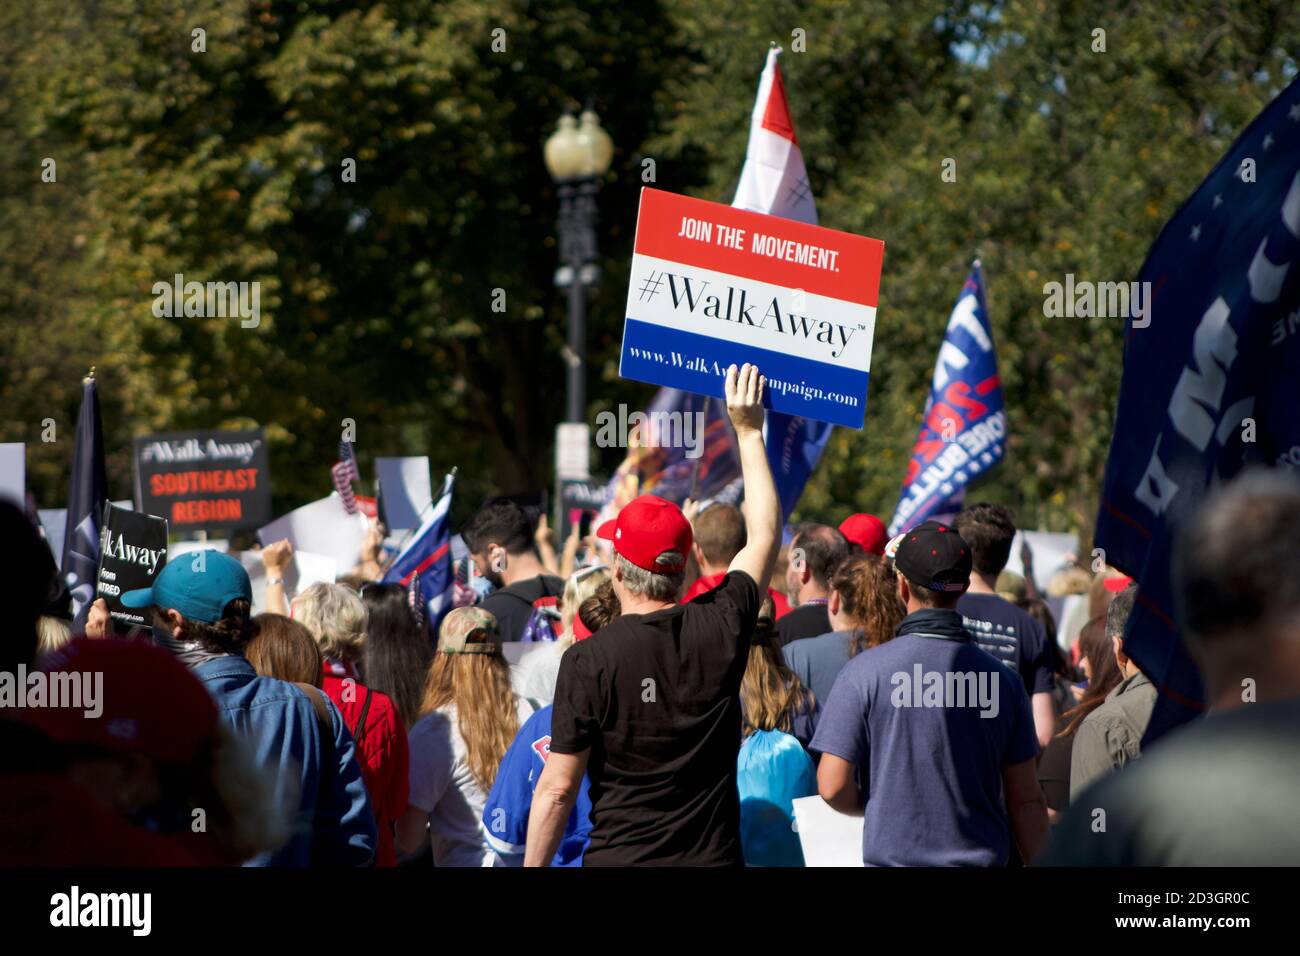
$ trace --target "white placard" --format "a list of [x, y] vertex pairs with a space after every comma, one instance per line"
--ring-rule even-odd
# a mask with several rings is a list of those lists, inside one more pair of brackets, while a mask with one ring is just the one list
[[388, 522], [390, 531], [407, 530], [419, 527], [422, 523], [421, 516], [427, 517], [432, 504], [432, 493], [429, 459], [425, 456], [413, 457], [378, 457], [375, 462], [377, 476], [382, 495], [384, 514]]
[[[291, 599], [317, 582], [333, 583], [336, 577], [337, 563], [332, 557], [306, 552], [295, 551], [284, 576], [286, 601]], [[249, 575], [253, 593], [253, 613], [257, 614], [267, 610], [265, 601], [266, 573], [259, 551], [239, 553], [239, 560]]]
[[38, 509], [38, 518], [56, 565], [61, 569], [61, 561], [63, 553], [66, 525], [66, 507], [57, 509]]
[[556, 436], [556, 469], [557, 477], [562, 480], [581, 480], [589, 477], [590, 459], [590, 433], [588, 424], [567, 422], [557, 425]]
[[1078, 555], [1078, 535], [1037, 531], [1018, 531], [1012, 543], [1011, 553], [1005, 569], [1023, 577], [1023, 568], [1020, 556], [1022, 542], [1027, 538], [1031, 549], [1035, 583], [1044, 594], [1051, 577], [1064, 566], [1067, 554]]
[[555, 643], [548, 641], [523, 642], [519, 641], [509, 641], [502, 644], [503, 652], [508, 664], [512, 667], [519, 665], [526, 656], [545, 649]]
[[341, 499], [335, 492], [328, 497], [307, 504], [259, 529], [258, 538], [264, 547], [287, 538], [295, 550], [331, 557], [335, 561], [339, 574], [349, 573], [360, 563], [361, 551], [368, 529], [368, 519], [360, 512], [350, 515], [345, 512]]
[[863, 832], [864, 822], [863, 817], [843, 814], [830, 807], [819, 795], [793, 799], [792, 803], [806, 867], [862, 867]]
[[25, 443], [0, 443], [0, 497], [11, 501], [25, 511]]

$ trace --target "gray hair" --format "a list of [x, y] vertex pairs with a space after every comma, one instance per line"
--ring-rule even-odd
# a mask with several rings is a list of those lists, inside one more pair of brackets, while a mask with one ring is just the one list
[[294, 615], [313, 635], [326, 658], [342, 661], [350, 661], [360, 656], [365, 641], [368, 618], [367, 608], [359, 595], [350, 589], [334, 583], [318, 582], [305, 590], [293, 601]]
[[1119, 636], [1122, 640], [1125, 630], [1126, 624], [1134, 606], [1138, 588], [1136, 582], [1131, 582], [1109, 604], [1106, 616], [1106, 633], [1108, 637]]
[[1300, 480], [1294, 474], [1277, 470], [1252, 468], [1211, 496], [1195, 515], [1175, 550], [1174, 575], [1177, 612], [1181, 627], [1196, 640], [1238, 634], [1264, 639], [1270, 631], [1300, 618], [1300, 546], [1296, 544], [1300, 522]]
[[633, 564], [620, 554], [614, 554], [615, 565], [621, 574], [623, 586], [632, 594], [656, 601], [676, 602], [684, 582], [685, 568], [685, 557], [677, 551], [665, 551], [656, 558], [656, 566], [676, 567], [681, 569], [671, 573], [655, 573]]

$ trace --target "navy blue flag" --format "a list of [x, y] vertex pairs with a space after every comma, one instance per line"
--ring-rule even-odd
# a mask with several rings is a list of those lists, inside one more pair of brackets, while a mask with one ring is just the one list
[[443, 485], [428, 514], [419, 527], [411, 536], [384, 574], [383, 583], [398, 583], [407, 588], [417, 581], [431, 633], [436, 636], [442, 617], [451, 607], [454, 579], [448, 518], [454, 482], [454, 472], [446, 476]]
[[794, 509], [833, 431], [833, 425], [828, 422], [817, 421], [776, 411], [769, 411], [767, 417], [766, 449], [782, 510], [783, 524]]
[[93, 370], [83, 382], [83, 393], [75, 439], [73, 465], [71, 473], [61, 568], [72, 597], [73, 633], [83, 633], [89, 608], [94, 599], [101, 544], [101, 521], [107, 496], [102, 424]]
[[1095, 535], [1105, 561], [1137, 579], [1140, 592], [1125, 633], [1125, 651], [1162, 692], [1145, 739], [1151, 740], [1203, 710], [1200, 675], [1182, 643], [1173, 615], [1171, 564], [1176, 534], [1214, 486], [1253, 463], [1294, 470], [1300, 467], [1300, 422], [1297, 384], [1300, 368], [1300, 270], [1293, 268], [1300, 256], [1300, 81], [1292, 84], [1259, 115], [1162, 230], [1138, 276], [1144, 309], [1130, 310], [1125, 339], [1123, 376]]
[[889, 531], [893, 535], [959, 509], [966, 485], [1003, 459], [1006, 428], [1003, 400], [995, 349], [988, 317], [980, 263], [976, 260], [950, 315], [937, 360], [920, 430]]

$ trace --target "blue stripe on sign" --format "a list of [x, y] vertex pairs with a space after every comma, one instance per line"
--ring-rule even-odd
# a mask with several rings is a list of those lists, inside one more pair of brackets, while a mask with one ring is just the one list
[[755, 364], [769, 381], [765, 399], [766, 408], [855, 428], [863, 427], [869, 373], [818, 362], [809, 359], [627, 318], [620, 365], [621, 377], [717, 397], [723, 397], [723, 377], [728, 364]]

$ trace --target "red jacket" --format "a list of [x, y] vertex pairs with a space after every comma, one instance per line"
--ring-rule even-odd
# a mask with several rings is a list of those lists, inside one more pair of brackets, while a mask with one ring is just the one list
[[[378, 832], [375, 865], [380, 867], [395, 866], [396, 858], [394, 835], [396, 822], [407, 808], [409, 784], [409, 752], [406, 730], [391, 697], [381, 692], [369, 689], [358, 681], [352, 667], [326, 660], [323, 670], [323, 690], [338, 708], [346, 725], [356, 741], [358, 759], [377, 823]], [[357, 733], [363, 710], [366, 711], [364, 729]]]
[[[723, 573], [699, 577], [687, 591], [683, 599], [683, 603], [690, 601], [701, 594], [708, 592], [720, 585], [727, 573]], [[788, 600], [785, 596], [769, 587], [768, 593], [773, 599], [775, 611], [775, 618], [779, 619], [791, 610]]]

